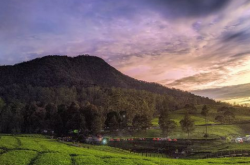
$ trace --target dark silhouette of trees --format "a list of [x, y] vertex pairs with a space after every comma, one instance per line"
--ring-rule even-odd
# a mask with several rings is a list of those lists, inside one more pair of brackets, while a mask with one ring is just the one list
[[120, 118], [120, 125], [119, 123], [120, 129], [126, 129], [128, 124], [128, 116], [127, 111], [121, 111], [119, 112]]
[[[87, 104], [85, 107], [83, 107], [82, 113], [83, 111], [86, 121], [86, 127], [89, 131], [90, 130], [94, 127], [92, 126], [96, 123], [93, 122], [94, 120], [98, 115], [98, 109], [95, 105], [88, 103]], [[99, 119], [101, 117], [98, 117], [98, 121]]]
[[120, 111], [119, 113], [115, 111], [112, 111], [107, 114], [107, 117], [105, 121], [105, 125], [110, 131], [114, 131], [118, 129], [125, 129], [127, 126], [127, 112], [125, 111]]
[[2, 110], [6, 104], [5, 104], [4, 100], [0, 97], [0, 114]]
[[121, 120], [119, 114], [117, 112], [113, 111], [112, 111], [108, 113], [107, 116], [105, 123], [106, 127], [108, 127], [110, 131], [114, 131], [118, 129], [119, 129], [119, 124]]
[[95, 114], [93, 118], [93, 120], [91, 126], [91, 130], [93, 134], [97, 134], [100, 133], [103, 127], [101, 116], [97, 114]]
[[133, 125], [134, 130], [138, 130], [141, 131], [139, 130], [144, 130], [144, 131], [151, 126], [151, 119], [145, 115], [136, 115], [133, 119], [132, 125]]

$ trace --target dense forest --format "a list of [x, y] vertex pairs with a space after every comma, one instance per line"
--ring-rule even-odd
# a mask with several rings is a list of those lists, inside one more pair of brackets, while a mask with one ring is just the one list
[[[22, 63], [12, 66], [0, 66], [0, 115], [1, 119], [0, 124], [0, 131], [6, 133], [17, 133], [21, 132], [28, 133], [36, 133], [45, 130], [54, 130], [59, 134], [75, 129], [93, 132], [97, 132], [105, 127], [109, 127], [111, 123], [118, 123], [119, 126], [136, 125], [136, 121], [141, 121], [145, 123], [161, 113], [163, 106], [171, 111], [182, 108], [188, 105], [207, 104], [218, 104], [214, 100], [194, 95], [188, 92], [168, 88], [155, 83], [149, 83], [131, 78], [121, 73], [100, 58], [91, 56], [80, 56], [72, 58], [65, 56], [49, 56]], [[126, 115], [126, 120], [120, 117]], [[92, 127], [98, 125], [98, 129]]]
[[[31, 87], [31, 86], [26, 89], [27, 93], [24, 92], [21, 99], [9, 96], [13, 101], [6, 103], [2, 98], [0, 102], [0, 126], [1, 132], [8, 133], [16, 133], [20, 132], [29, 133], [38, 133], [45, 129], [48, 130], [57, 130], [57, 133], [62, 133], [58, 130], [65, 130], [67, 132], [73, 129], [80, 129], [87, 128], [88, 131], [92, 131], [91, 122], [100, 122], [100, 126], [98, 130], [100, 130], [109, 125], [106, 120], [113, 120], [109, 122], [113, 122], [120, 123], [122, 113], [126, 115], [126, 125], [132, 125], [136, 117], [144, 117], [147, 121], [151, 121], [154, 117], [159, 115], [163, 108], [173, 111], [185, 106], [183, 104], [179, 103], [171, 96], [152, 93], [150, 92], [132, 89], [112, 88], [93, 87], [78, 89], [74, 87], [70, 88], [65, 88], [61, 87], [59, 88]], [[84, 126], [79, 126], [82, 122]], [[33, 101], [29, 99], [33, 97]], [[76, 126], [68, 126], [71, 124]], [[61, 124], [62, 128], [58, 128]], [[115, 116], [116, 119], [111, 119]], [[100, 121], [94, 121], [94, 119], [98, 120]], [[143, 123], [139, 123], [140, 126]]]

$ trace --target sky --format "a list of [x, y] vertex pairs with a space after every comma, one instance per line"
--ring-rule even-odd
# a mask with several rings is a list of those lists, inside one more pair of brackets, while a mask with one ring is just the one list
[[156, 82], [171, 88], [177, 88], [214, 99], [243, 104], [250, 103], [250, 0], [132, 0], [37, 0], [0, 0], [0, 65], [10, 65], [48, 55], [63, 55], [74, 56], [85, 54], [99, 56], [123, 73], [137, 79], [152, 82]]

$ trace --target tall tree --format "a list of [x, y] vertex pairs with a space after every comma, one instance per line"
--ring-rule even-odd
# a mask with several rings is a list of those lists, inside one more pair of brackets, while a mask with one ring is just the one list
[[50, 129], [54, 130], [56, 129], [55, 127], [56, 121], [57, 123], [57, 119], [58, 115], [57, 117], [58, 107], [54, 104], [50, 103], [45, 106], [46, 114], [45, 120], [46, 126], [47, 128], [45, 129]]
[[106, 127], [107, 127], [111, 130], [109, 131], [114, 131], [118, 129], [119, 128], [120, 118], [119, 114], [117, 112], [113, 111], [111, 113], [110, 111], [107, 115], [107, 117], [105, 123]]
[[12, 122], [13, 121], [12, 123], [11, 121], [11, 129], [12, 127], [11, 132], [11, 133], [16, 134], [22, 133], [21, 132], [21, 127], [23, 123], [23, 117], [19, 111], [18, 111], [14, 114]]
[[87, 129], [86, 124], [86, 120], [84, 115], [82, 114], [80, 114], [80, 119], [79, 130], [82, 132], [86, 131], [86, 127]]
[[55, 116], [55, 120], [56, 119], [54, 123], [55, 127], [54, 132], [55, 130], [55, 132], [58, 136], [62, 136], [63, 134], [67, 133], [65, 130], [65, 128], [63, 122], [63, 121], [60, 114], [58, 112]]
[[190, 133], [194, 131], [195, 129], [194, 120], [192, 120], [189, 113], [187, 111], [184, 117], [180, 122], [182, 130], [186, 133], [188, 134], [188, 139], [190, 134]]
[[35, 102], [30, 103], [32, 104], [28, 104], [23, 108], [22, 112], [24, 113], [22, 114], [24, 119], [23, 130], [22, 132], [28, 133], [32, 133], [33, 131], [33, 121], [32, 116], [33, 114], [38, 108]]
[[168, 102], [163, 102], [163, 104], [162, 108], [163, 108], [160, 113], [159, 120], [159, 125], [162, 131], [162, 133], [164, 136], [168, 136], [169, 134], [170, 133], [175, 129], [177, 125], [175, 121], [171, 120], [169, 110], [167, 103]]
[[[98, 113], [98, 109], [95, 105], [88, 103], [86, 106], [79, 110], [84, 114], [86, 122], [86, 126], [88, 130], [92, 130], [93, 126], [95, 123], [94, 119], [95, 120], [97, 120], [96, 116], [100, 115]], [[100, 119], [101, 121], [101, 116]], [[98, 119], [99, 121], [99, 118]]]
[[124, 129], [127, 128], [128, 121], [128, 117], [126, 116], [128, 116], [126, 111], [121, 111], [119, 112], [120, 116], [120, 120], [121, 118], [120, 123], [120, 129]]
[[43, 128], [44, 130], [45, 124], [46, 111], [45, 109], [40, 107], [36, 107], [36, 109], [30, 117], [32, 128], [32, 132], [36, 133], [40, 133]]
[[205, 137], [207, 138], [208, 136], [207, 130], [208, 132], [207, 125], [207, 118], [209, 111], [209, 110], [205, 104], [202, 108], [201, 115], [204, 116], [206, 129]]
[[145, 115], [136, 115], [133, 119], [132, 126], [133, 124], [134, 129], [141, 130], [145, 130], [151, 126], [151, 120]]
[[[68, 111], [68, 106], [64, 105], [66, 104], [62, 104], [58, 106], [58, 113], [59, 117], [58, 117], [56, 122], [59, 127], [56, 127], [61, 129], [59, 130], [58, 130], [60, 133], [61, 134], [67, 134], [68, 130], [67, 132], [66, 125], [68, 120], [67, 109]], [[54, 130], [56, 131], [58, 131], [56, 130]]]
[[175, 129], [177, 125], [176, 122], [170, 119], [170, 116], [168, 111], [164, 111], [166, 112], [163, 112], [160, 114], [159, 121], [160, 128], [162, 129], [162, 133], [164, 136], [168, 136], [169, 134], [170, 133]]
[[2, 133], [10, 133], [11, 131], [10, 121], [13, 121], [13, 114], [10, 107], [8, 106], [7, 106], [2, 110], [1, 115], [0, 122], [1, 120], [0, 128]]
[[97, 134], [101, 132], [102, 128], [102, 120], [100, 115], [94, 115], [93, 120], [91, 127], [91, 131], [93, 134]]
[[0, 114], [2, 110], [6, 104], [5, 104], [4, 100], [0, 97]]

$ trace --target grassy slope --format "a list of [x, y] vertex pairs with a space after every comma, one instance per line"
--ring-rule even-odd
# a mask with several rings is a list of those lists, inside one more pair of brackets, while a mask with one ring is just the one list
[[[246, 134], [250, 134], [250, 128], [249, 124], [243, 124], [225, 125], [221, 125], [214, 120], [217, 114], [217, 109], [220, 107], [214, 106], [208, 108], [211, 110], [209, 112], [208, 120], [208, 124], [210, 124], [208, 127], [208, 133], [210, 134], [210, 138], [216, 138], [224, 136], [231, 136], [229, 135], [238, 136], [243, 136]], [[204, 117], [200, 114], [202, 106], [203, 105], [200, 105], [196, 107], [198, 110], [196, 114], [192, 114], [192, 118], [195, 122], [196, 127], [194, 132], [191, 134], [191, 138], [202, 138], [205, 132], [205, 126]], [[173, 138], [186, 138], [187, 136], [186, 134], [182, 132], [179, 122], [184, 116], [185, 110], [180, 110], [172, 112], [171, 117], [177, 124], [178, 126], [176, 130], [172, 133], [169, 135]], [[241, 122], [243, 122], [250, 121], [250, 109], [244, 108], [237, 108], [235, 112], [236, 117], [236, 121]], [[142, 136], [157, 137], [161, 136], [161, 131], [158, 129], [150, 129], [152, 130], [148, 130], [146, 135], [142, 133], [137, 134], [136, 136]], [[152, 123], [154, 127], [158, 127], [158, 118], [153, 118]]]
[[[96, 148], [92, 146], [90, 149], [71, 146], [57, 142], [54, 140], [47, 139], [39, 137], [24, 137], [2, 136], [0, 140], [0, 148], [5, 151], [0, 156], [0, 165], [27, 165], [31, 164], [40, 165], [46, 164], [47, 165], [78, 165], [82, 164], [89, 165], [93, 164], [106, 165], [163, 165], [167, 164], [176, 165], [190, 165], [199, 163], [205, 165], [212, 164], [216, 165], [229, 163], [232, 164], [242, 164], [242, 165], [250, 163], [250, 158], [228, 158], [214, 159], [192, 160], [179, 160], [163, 158], [154, 158], [144, 157], [134, 154], [129, 153], [121, 150], [120, 153], [115, 153], [118, 149], [113, 148], [104, 146], [102, 152], [102, 147], [100, 146]], [[104, 150], [108, 148], [110, 151]]]

